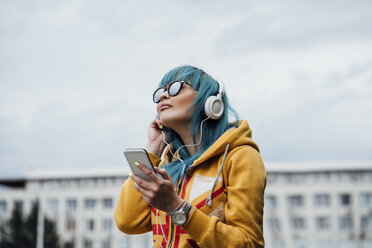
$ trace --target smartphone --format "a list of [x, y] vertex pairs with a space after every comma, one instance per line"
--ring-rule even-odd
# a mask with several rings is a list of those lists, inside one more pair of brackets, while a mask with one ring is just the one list
[[159, 176], [156, 172], [147, 153], [145, 149], [141, 148], [129, 148], [124, 151], [124, 154], [129, 165], [133, 173], [143, 179], [147, 181], [150, 181], [147, 175], [141, 170], [136, 166], [136, 163], [140, 163], [144, 165], [151, 170], [156, 174]]

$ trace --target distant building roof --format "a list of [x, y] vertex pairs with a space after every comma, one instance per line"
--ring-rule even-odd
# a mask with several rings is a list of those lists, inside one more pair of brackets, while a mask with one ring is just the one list
[[[110, 177], [125, 176], [129, 175], [131, 169], [126, 166], [121, 166], [119, 167], [84, 168], [49, 170], [44, 170], [28, 172], [23, 175], [9, 176], [0, 176], [0, 185], [4, 185], [14, 187], [23, 187], [26, 181], [35, 180], [63, 179], [74, 178]], [[372, 170], [372, 160], [358, 160], [354, 161], [332, 161], [310, 162], [266, 162], [265, 166], [268, 173], [277, 172], [286, 172], [291, 173], [302, 172], [343, 171], [366, 170]]]
[[83, 168], [69, 169], [47, 170], [43, 170], [37, 171], [27, 172], [23, 175], [0, 176], [0, 185], [3, 185], [13, 187], [24, 187], [26, 182], [26, 181], [39, 180], [63, 179], [82, 178], [107, 177], [128, 176], [130, 171], [129, 167], [122, 166], [120, 167], [113, 167], [91, 168]]
[[291, 173], [298, 172], [315, 172], [320, 171], [318, 172], [331, 171], [343, 171], [366, 170], [372, 170], [372, 160], [355, 160], [351, 161], [331, 161], [309, 162], [271, 162], [265, 163], [265, 165], [267, 172], [287, 172]]
[[48, 179], [79, 178], [103, 177], [127, 176], [130, 172], [129, 167], [122, 166], [120, 167], [112, 167], [90, 168], [64, 169], [56, 170], [49, 170], [37, 171], [29, 172], [25, 174], [25, 178], [28, 180]]

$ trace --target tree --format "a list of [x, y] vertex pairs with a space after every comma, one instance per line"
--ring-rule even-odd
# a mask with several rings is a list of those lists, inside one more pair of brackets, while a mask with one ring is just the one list
[[24, 221], [22, 213], [22, 207], [19, 205], [17, 203], [13, 209], [11, 217], [7, 222], [6, 226], [1, 230], [0, 239], [1, 237], [0, 243], [0, 247], [5, 248], [23, 248], [28, 247], [26, 231], [24, 227]]
[[44, 223], [44, 248], [58, 248], [60, 247], [59, 242], [59, 237], [57, 233], [55, 222], [48, 220], [50, 219], [45, 218]]
[[[3, 230], [0, 230], [0, 248], [36, 248], [37, 232], [38, 211], [39, 207], [38, 202], [34, 203], [30, 212], [28, 216], [24, 219], [22, 215], [22, 211], [21, 207], [16, 205], [13, 210], [11, 218], [8, 220], [6, 225]], [[44, 241], [43, 239], [44, 248], [60, 248], [59, 239], [54, 222], [48, 219], [49, 218], [44, 218]]]
[[39, 206], [38, 208], [38, 203], [34, 203], [28, 216], [25, 221], [25, 225], [24, 226], [26, 230], [29, 230], [26, 233], [29, 246], [29, 248], [36, 248], [37, 232], [38, 212]]

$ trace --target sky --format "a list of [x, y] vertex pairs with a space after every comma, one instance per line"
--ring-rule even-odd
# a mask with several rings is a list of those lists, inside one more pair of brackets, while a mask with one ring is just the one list
[[201, 0], [177, 1], [166, 0], [154, 1], [117, 0], [107, 1], [69, 0], [63, 1], [44, 0], [33, 1], [0, 1], [0, 176], [20, 175], [32, 171], [83, 168], [100, 168], [126, 165], [122, 151], [130, 147], [145, 147], [147, 139], [147, 127], [156, 114], [152, 94], [164, 74], [174, 67], [187, 64], [202, 68], [217, 80], [223, 82], [231, 104], [250, 125], [253, 131], [253, 138], [259, 145], [264, 162], [296, 162], [354, 160], [372, 160], [372, 2], [367, 0], [341, 1], [242, 1]]

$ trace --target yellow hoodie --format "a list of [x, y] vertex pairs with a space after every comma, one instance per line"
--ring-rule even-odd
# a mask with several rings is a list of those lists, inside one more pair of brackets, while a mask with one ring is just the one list
[[[264, 191], [266, 183], [266, 174], [263, 162], [259, 153], [258, 147], [251, 138], [251, 130], [246, 121], [241, 121], [238, 126], [228, 130], [209, 148], [197, 159], [193, 163], [179, 189], [178, 194], [196, 208], [184, 226], [180, 227], [173, 224], [167, 214], [149, 206], [143, 201], [142, 196], [134, 187], [134, 182], [130, 178], [123, 183], [121, 194], [114, 213], [117, 226], [122, 231], [129, 234], [137, 234], [152, 231], [153, 235], [154, 247], [172, 247], [176, 248], [191, 247], [211, 248], [220, 247], [264, 247], [263, 226]], [[154, 166], [160, 166], [169, 160], [162, 161], [153, 154], [149, 154]]]

